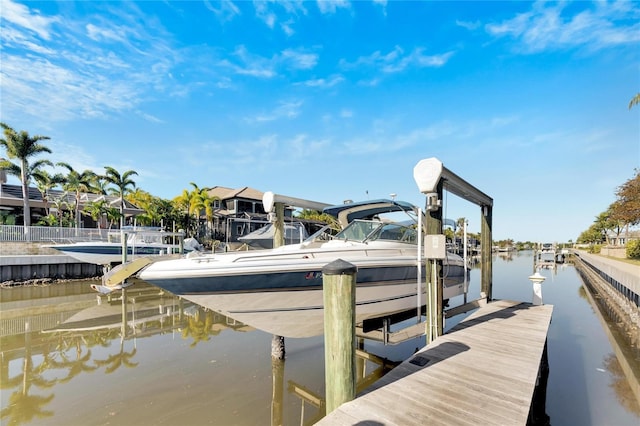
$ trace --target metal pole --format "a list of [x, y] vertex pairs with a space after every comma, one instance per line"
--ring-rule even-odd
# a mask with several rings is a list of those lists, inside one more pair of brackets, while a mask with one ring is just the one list
[[422, 263], [424, 259], [422, 251], [422, 240], [423, 236], [422, 223], [422, 209], [418, 207], [418, 235], [417, 258], [417, 323], [421, 323], [421, 308], [422, 302], [421, 298], [422, 270]]
[[127, 261], [127, 233], [126, 233], [122, 230], [121, 231], [122, 256], [122, 264], [125, 264]]
[[468, 283], [467, 279], [468, 273], [468, 261], [467, 254], [468, 250], [467, 243], [467, 222], [466, 218], [463, 222], [463, 237], [464, 239], [463, 244], [464, 256], [463, 254], [464, 270], [464, 303], [467, 304]]

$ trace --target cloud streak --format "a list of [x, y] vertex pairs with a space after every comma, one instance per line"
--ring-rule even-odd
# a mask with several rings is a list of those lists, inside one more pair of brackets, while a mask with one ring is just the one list
[[[125, 14], [120, 10], [107, 11], [99, 17], [89, 17], [85, 22], [67, 19], [61, 16], [44, 17], [38, 12], [6, 0], [2, 7], [11, 11], [5, 21], [2, 39], [3, 48], [2, 59], [3, 98], [10, 116], [12, 110], [18, 109], [32, 116], [50, 120], [70, 120], [76, 118], [93, 118], [132, 110], [143, 102], [148, 92], [166, 85], [167, 72], [172, 66], [173, 56], [171, 47], [164, 40], [168, 38], [159, 25], [153, 25], [155, 33], [148, 32], [142, 20], [136, 20], [140, 13], [134, 5], [129, 5]], [[109, 19], [119, 15], [127, 17], [122, 25], [114, 25]]]
[[614, 2], [600, 2], [594, 3], [591, 9], [582, 10], [578, 13], [572, 14], [571, 3], [555, 3], [539, 2], [535, 3], [530, 11], [519, 14], [512, 18], [498, 23], [487, 24], [485, 28], [488, 33], [498, 38], [509, 37], [521, 43], [517, 49], [524, 53], [536, 53], [547, 50], [559, 50], [582, 47], [593, 51], [624, 44], [637, 43], [640, 39], [640, 12], [634, 8], [634, 2], [618, 1]]

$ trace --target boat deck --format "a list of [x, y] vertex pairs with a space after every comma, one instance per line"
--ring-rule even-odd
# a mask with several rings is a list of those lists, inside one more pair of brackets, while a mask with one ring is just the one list
[[553, 309], [553, 305], [538, 305], [509, 301], [494, 301], [483, 306], [447, 333], [422, 349], [382, 378], [354, 400], [343, 404], [316, 424], [321, 426], [338, 425], [462, 425], [526, 425], [546, 345], [546, 339]]

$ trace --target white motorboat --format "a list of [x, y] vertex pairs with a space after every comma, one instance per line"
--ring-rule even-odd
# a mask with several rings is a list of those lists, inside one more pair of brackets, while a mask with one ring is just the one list
[[[110, 265], [122, 262], [123, 255], [121, 237], [123, 233], [127, 235], [127, 260], [132, 260], [141, 257], [156, 256], [180, 253], [180, 243], [168, 242], [179, 233], [171, 233], [162, 231], [158, 228], [138, 228], [134, 228], [115, 231], [109, 233], [107, 241], [81, 241], [64, 244], [52, 244], [43, 246], [57, 250], [82, 262], [100, 265]], [[200, 245], [195, 239], [185, 239], [182, 249], [187, 253], [191, 251], [200, 249]]]
[[[139, 278], [200, 305], [222, 313], [257, 328], [265, 329], [251, 320], [251, 312], [276, 316], [280, 313], [299, 311], [322, 313], [322, 268], [338, 258], [357, 266], [356, 281], [356, 321], [417, 307], [418, 234], [416, 225], [384, 220], [382, 214], [397, 212], [415, 214], [418, 210], [409, 203], [387, 200], [378, 200], [331, 207], [324, 210], [348, 225], [335, 236], [330, 236], [324, 227], [302, 243], [263, 250], [209, 254], [152, 262], [138, 273]], [[445, 288], [444, 299], [463, 293], [464, 262], [460, 256], [448, 252], [443, 268], [444, 279], [457, 284]], [[421, 301], [426, 300], [423, 283], [421, 290]]]

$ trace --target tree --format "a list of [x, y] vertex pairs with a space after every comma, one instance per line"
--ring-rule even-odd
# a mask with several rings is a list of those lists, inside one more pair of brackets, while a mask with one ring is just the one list
[[100, 220], [102, 216], [106, 214], [108, 206], [106, 199], [102, 199], [93, 201], [86, 204], [83, 209], [83, 213], [89, 215], [97, 224], [98, 229], [100, 229]]
[[332, 229], [339, 231], [341, 227], [338, 221], [334, 216], [314, 210], [304, 209], [297, 213], [296, 217], [307, 220], [312, 220], [325, 223], [330, 225]]
[[[190, 182], [194, 189], [192, 192], [185, 188], [182, 192], [181, 195], [173, 199], [174, 204], [186, 214], [186, 219], [185, 229], [189, 236], [196, 236], [198, 230], [199, 220], [199, 213], [202, 207], [201, 199], [199, 199], [200, 189], [194, 182]], [[196, 219], [195, 224], [191, 230], [190, 220], [192, 213]]]
[[[52, 205], [56, 211], [55, 215], [49, 213], [48, 217], [50, 218], [45, 221], [51, 226], [57, 225], [58, 226], [65, 226], [69, 225], [72, 221], [68, 213], [69, 212], [72, 207], [68, 201], [68, 193], [65, 191], [64, 193], [56, 197], [53, 197], [50, 201]], [[65, 210], [68, 214], [65, 217]]]
[[620, 227], [620, 223], [616, 220], [611, 218], [611, 207], [608, 210], [599, 214], [596, 218], [593, 225], [594, 229], [598, 231], [602, 235], [602, 239], [609, 245], [609, 241], [608, 230], [616, 231], [619, 235]]
[[592, 244], [597, 244], [603, 242], [603, 237], [601, 231], [597, 229], [593, 224], [589, 229], [581, 233], [577, 240], [577, 243]]
[[206, 190], [206, 188], [200, 189], [198, 185], [193, 182], [189, 182], [193, 187], [193, 191], [189, 192], [190, 201], [188, 213], [194, 215], [196, 225], [195, 234], [197, 236], [199, 231], [200, 225], [200, 220], [201, 212], [205, 207], [205, 203], [201, 193]]
[[45, 206], [47, 216], [50, 214], [49, 207], [49, 200], [50, 190], [63, 183], [65, 178], [60, 174], [51, 175], [45, 170], [37, 170], [33, 172], [33, 177], [36, 182], [36, 186], [40, 192]]
[[635, 176], [617, 188], [616, 195], [617, 198], [611, 208], [613, 217], [622, 221], [626, 224], [633, 225], [640, 223], [640, 169], [635, 169]]
[[191, 213], [193, 213], [196, 218], [197, 223], [199, 224], [200, 215], [204, 211], [207, 226], [207, 230], [211, 230], [214, 213], [214, 202], [219, 201], [219, 197], [209, 195], [209, 188], [204, 188], [200, 189], [193, 181], [190, 185], [194, 186], [194, 190], [191, 194]]
[[75, 194], [74, 216], [76, 225], [76, 229], [80, 227], [80, 201], [83, 193], [89, 193], [94, 191], [96, 178], [97, 176], [92, 170], [84, 170], [81, 174], [71, 166], [63, 162], [57, 164], [65, 168], [70, 172], [64, 177], [63, 189]]
[[630, 100], [628, 108], [630, 109], [634, 106], [640, 103], [640, 93], [638, 93]]
[[109, 166], [105, 166], [106, 174], [102, 178], [114, 186], [107, 189], [108, 191], [118, 197], [120, 202], [120, 226], [122, 229], [124, 216], [125, 200], [125, 196], [131, 189], [135, 189], [136, 183], [130, 177], [139, 174], [132, 170], [128, 170], [121, 175], [117, 170]]
[[105, 212], [107, 219], [109, 223], [109, 230], [111, 230], [114, 223], [119, 222], [122, 216], [120, 212], [119, 208], [112, 207], [108, 207]]
[[0, 125], [4, 131], [4, 138], [0, 139], [0, 143], [6, 150], [9, 159], [17, 159], [20, 164], [15, 164], [7, 160], [0, 160], [0, 169], [6, 170], [10, 174], [18, 176], [22, 185], [24, 225], [26, 231], [31, 222], [29, 196], [28, 192], [31, 178], [35, 172], [45, 165], [53, 165], [49, 160], [39, 160], [30, 165], [29, 159], [44, 152], [51, 153], [50, 149], [44, 145], [39, 141], [51, 139], [47, 136], [37, 135], [31, 136], [25, 131], [17, 132], [6, 124], [2, 122]]
[[176, 197], [174, 197], [171, 201], [173, 209], [179, 213], [177, 222], [180, 229], [186, 230], [188, 236], [194, 236], [189, 232], [190, 224], [190, 217], [189, 213], [191, 201], [190, 200], [191, 196], [190, 192], [185, 188], [180, 195]]

